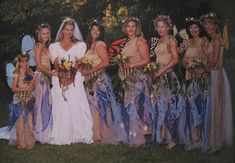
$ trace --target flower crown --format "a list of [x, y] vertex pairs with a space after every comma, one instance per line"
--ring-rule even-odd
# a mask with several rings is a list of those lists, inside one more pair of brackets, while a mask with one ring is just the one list
[[51, 26], [47, 23], [43, 23], [39, 25], [36, 31], [36, 34], [38, 34], [41, 28], [47, 28], [51, 29]]
[[210, 13], [205, 14], [200, 17], [200, 18], [201, 21], [205, 21], [205, 19], [210, 19], [216, 22], [217, 23], [218, 23], [218, 19], [216, 14], [214, 12], [210, 12]]
[[128, 21], [133, 21], [140, 22], [139, 18], [135, 17], [130, 17], [129, 16]]
[[129, 22], [132, 21], [136, 22], [137, 24], [141, 25], [141, 23], [139, 19], [139, 18], [132, 16], [128, 18], [129, 19], [124, 20], [124, 24]]
[[196, 24], [201, 27], [202, 27], [202, 25], [201, 21], [193, 17], [187, 17], [186, 19], [185, 17], [185, 22], [186, 26], [193, 25], [191, 24]]
[[64, 22], [70, 21], [75, 22], [75, 20], [69, 17], [66, 17], [61, 21]]
[[185, 22], [194, 21], [200, 21], [196, 19], [197, 18], [191, 17], [187, 17], [186, 19], [185, 17]]
[[159, 15], [152, 21], [154, 22], [154, 26], [155, 26], [157, 22], [162, 21], [168, 24], [171, 29], [173, 25], [172, 26], [172, 22], [169, 15]]
[[99, 25], [104, 26], [103, 22], [97, 19], [93, 18], [88, 24], [89, 25], [89, 29], [91, 29], [91, 28], [94, 24], [98, 24]]
[[30, 50], [23, 52], [17, 55], [16, 60], [15, 58], [16, 61], [23, 60], [28, 60], [29, 58], [29, 53], [28, 53], [31, 49]]

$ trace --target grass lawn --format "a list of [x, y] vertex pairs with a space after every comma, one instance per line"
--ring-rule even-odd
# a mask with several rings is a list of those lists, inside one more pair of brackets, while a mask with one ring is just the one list
[[[7, 141], [3, 140], [0, 140], [0, 163], [43, 163], [47, 163], [51, 162], [55, 163], [59, 163], [76, 162], [74, 163], [98, 162], [103, 163], [108, 162], [110, 163], [115, 162], [124, 162], [133, 163], [142, 162], [177, 163], [233, 163], [235, 160], [233, 155], [234, 151], [234, 147], [228, 148], [224, 148], [220, 151], [216, 153], [210, 154], [202, 154], [200, 150], [188, 151], [184, 151], [183, 146], [179, 145], [170, 151], [165, 150], [164, 147], [157, 147], [150, 143], [150, 137], [148, 137], [148, 143], [144, 146], [137, 148], [130, 147], [126, 145], [94, 145], [80, 144], [80, 143], [67, 146], [44, 145], [38, 144], [36, 145], [35, 149], [29, 151], [23, 150], [18, 150], [9, 146]], [[7, 114], [7, 101], [9, 101], [10, 95], [4, 86], [0, 84], [0, 127], [6, 126]], [[232, 89], [231, 90], [234, 100], [235, 94], [235, 78], [234, 74], [235, 70], [235, 60], [229, 60], [227, 65], [233, 65], [231, 66], [225, 66], [229, 76], [231, 84]], [[233, 107], [235, 103], [233, 100]]]

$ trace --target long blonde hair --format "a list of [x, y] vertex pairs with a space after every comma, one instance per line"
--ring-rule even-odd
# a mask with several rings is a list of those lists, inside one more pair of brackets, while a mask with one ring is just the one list
[[[61, 42], [59, 41], [63, 40], [64, 36], [63, 31], [65, 29], [66, 25], [72, 25], [75, 30], [75, 23], [73, 19], [69, 18], [67, 18], [64, 22], [62, 27], [59, 32], [58, 37], [56, 41]], [[73, 43], [74, 42], [75, 42], [79, 41], [75, 38], [74, 34], [71, 39]]]
[[[46, 28], [49, 29], [49, 30], [51, 34], [51, 26], [48, 24], [40, 24], [37, 29], [36, 32], [36, 33], [38, 37], [38, 41], [41, 42], [42, 42], [42, 40], [40, 36], [41, 30], [42, 29]], [[46, 43], [46, 47], [49, 47], [49, 45], [51, 41], [51, 36], [48, 41]]]
[[137, 37], [142, 36], [143, 36], [143, 34], [141, 28], [140, 20], [138, 18], [134, 17], [131, 17], [129, 18], [125, 21], [123, 25], [122, 30], [124, 34], [127, 34], [126, 29], [129, 22], [134, 22], [136, 25], [136, 35]]
[[[29, 59], [29, 55], [28, 52], [23, 52], [21, 53], [17, 56], [15, 60], [16, 60], [16, 67], [14, 73], [19, 73], [20, 68], [19, 64], [21, 61], [25, 61], [25, 59], [28, 63]], [[26, 71], [30, 70], [29, 69], [29, 66], [28, 66]]]
[[168, 27], [168, 34], [171, 29], [172, 31], [172, 22], [169, 16], [167, 15], [158, 15], [154, 21], [154, 27], [157, 32], [157, 26], [156, 28], [157, 23], [161, 21], [162, 22]]

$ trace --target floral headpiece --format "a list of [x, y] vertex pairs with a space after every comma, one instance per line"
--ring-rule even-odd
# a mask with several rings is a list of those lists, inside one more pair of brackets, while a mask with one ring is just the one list
[[23, 52], [18, 55], [17, 56], [15, 60], [17, 61], [22, 60], [29, 60], [29, 53], [27, 53], [31, 50], [27, 50], [29, 51]]
[[171, 28], [172, 28], [172, 22], [169, 15], [159, 15], [156, 17], [157, 18], [153, 20], [155, 29], [156, 29], [156, 23], [160, 21], [162, 21], [168, 26]]
[[75, 20], [69, 17], [65, 17], [62, 22], [72, 21], [75, 22]]
[[39, 25], [36, 31], [36, 34], [38, 34], [41, 28], [47, 28], [51, 29], [51, 26], [47, 23], [43, 23]]
[[196, 24], [202, 31], [203, 27], [201, 21], [193, 17], [188, 17], [186, 18], [185, 19], [185, 24], [187, 28], [191, 25], [194, 24]]
[[98, 25], [104, 26], [103, 22], [97, 19], [93, 18], [88, 24], [89, 25], [89, 29], [91, 29], [92, 26], [97, 24]]
[[201, 16], [200, 20], [204, 22], [207, 18], [208, 19], [213, 20], [217, 25], [219, 22], [219, 21], [216, 14], [214, 12], [210, 12], [210, 13], [205, 14]]
[[136, 17], [132, 16], [133, 17], [130, 17], [124, 21], [123, 25], [122, 30], [124, 34], [128, 34], [126, 32], [126, 30], [128, 23], [132, 21], [136, 23], [137, 30], [136, 33], [137, 36], [143, 36], [143, 33], [142, 33], [140, 20]]
[[134, 21], [135, 22], [139, 25], [141, 25], [141, 23], [139, 19], [139, 18], [132, 16], [130, 17], [124, 21], [124, 24], [126, 24], [130, 22], [130, 21]]
[[135, 17], [131, 17], [126, 20], [130, 21], [133, 21], [140, 22], [139, 18]]
[[135, 23], [138, 24], [140, 27], [141, 25], [139, 18], [135, 17], [136, 16], [132, 16], [127, 19], [125, 20], [122, 20], [123, 24], [126, 24], [130, 22], [131, 21], [137, 22]]

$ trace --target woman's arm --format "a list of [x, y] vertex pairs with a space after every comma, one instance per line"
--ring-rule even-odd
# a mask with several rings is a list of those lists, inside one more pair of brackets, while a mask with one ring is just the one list
[[109, 65], [109, 59], [107, 50], [105, 44], [100, 44], [98, 45], [97, 45], [96, 49], [100, 58], [102, 62], [98, 65], [94, 67], [93, 67], [90, 69], [84, 69], [82, 70], [82, 74], [85, 75], [98, 71], [103, 69]]
[[35, 85], [34, 81], [32, 82], [28, 85], [22, 88], [19, 88], [18, 85], [19, 78], [18, 80], [18, 75], [13, 78], [12, 89], [11, 87], [12, 92], [16, 93], [26, 91], [31, 92], [34, 88], [34, 83]]
[[188, 64], [189, 66], [188, 62], [190, 61], [190, 58], [185, 55], [187, 51], [188, 47], [189, 45], [190, 47], [190, 40], [187, 40], [185, 43], [185, 45], [184, 56], [182, 60], [182, 64], [184, 65], [185, 69], [188, 69], [189, 68]]
[[214, 67], [218, 64], [219, 60], [219, 58], [221, 50], [221, 43], [219, 39], [218, 38], [216, 39], [215, 40], [213, 45], [214, 49], [213, 55], [214, 53], [214, 55], [211, 62], [213, 67]]
[[39, 43], [36, 45], [35, 52], [35, 57], [37, 69], [39, 69], [41, 71], [46, 73], [50, 75], [56, 75], [56, 73], [45, 67], [41, 62], [41, 56], [43, 51], [45, 47], [46, 46], [41, 43]]
[[53, 61], [55, 71], [58, 72], [59, 64], [58, 56], [54, 61], [54, 63]]

